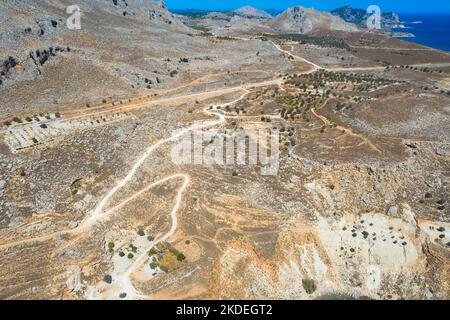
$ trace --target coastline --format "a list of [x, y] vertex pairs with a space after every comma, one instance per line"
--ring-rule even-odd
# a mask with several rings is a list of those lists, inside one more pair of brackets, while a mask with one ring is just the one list
[[393, 32], [392, 36], [398, 39], [408, 41], [449, 53], [450, 51], [450, 34], [446, 31], [450, 29], [450, 14], [423, 14], [419, 13], [415, 14], [411, 13], [409, 14], [402, 14], [401, 17], [403, 28], [395, 28], [391, 30]]

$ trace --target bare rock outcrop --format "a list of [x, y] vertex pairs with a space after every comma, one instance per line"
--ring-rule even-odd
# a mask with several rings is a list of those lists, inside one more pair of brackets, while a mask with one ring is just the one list
[[325, 30], [354, 31], [358, 31], [357, 26], [346, 22], [340, 18], [329, 13], [323, 12], [319, 12], [313, 9], [309, 9], [298, 6], [288, 8], [288, 9], [276, 17], [273, 25], [275, 30], [280, 32], [305, 34], [317, 30]]
[[250, 18], [255, 18], [270, 19], [274, 18], [271, 15], [263, 10], [258, 9], [250, 6], [245, 6], [243, 7], [238, 9], [233, 12], [239, 15]]

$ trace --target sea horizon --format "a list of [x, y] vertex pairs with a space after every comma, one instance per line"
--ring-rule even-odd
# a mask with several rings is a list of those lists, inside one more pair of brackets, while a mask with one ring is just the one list
[[[411, 33], [415, 37], [397, 37], [401, 40], [412, 42], [436, 49], [450, 52], [450, 34], [446, 31], [450, 29], [450, 12], [422, 13], [407, 13], [398, 12], [401, 22], [404, 24], [405, 28], [397, 28], [393, 31]], [[190, 11], [205, 12], [216, 11], [221, 12], [230, 10], [216, 9], [218, 10], [208, 9], [178, 8], [171, 8], [176, 13]], [[271, 15], [276, 10], [281, 13], [283, 10], [269, 8], [271, 9], [262, 9], [260, 10], [271, 11]]]
[[415, 37], [399, 37], [399, 39], [416, 43], [433, 48], [450, 52], [450, 35], [447, 30], [450, 30], [450, 13], [400, 13], [400, 19], [404, 24], [406, 28], [395, 29], [395, 31], [412, 33]]

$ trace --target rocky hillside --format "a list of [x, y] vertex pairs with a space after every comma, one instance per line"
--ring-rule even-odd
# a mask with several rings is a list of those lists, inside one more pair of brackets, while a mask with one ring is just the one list
[[[338, 16], [347, 22], [355, 24], [361, 27], [366, 28], [366, 24], [367, 18], [371, 15], [366, 12], [366, 10], [353, 8], [349, 6], [345, 6], [331, 11], [332, 15]], [[401, 22], [398, 14], [391, 12], [382, 13], [382, 18], [381, 22], [383, 28], [388, 29], [394, 28], [399, 26]]]
[[[180, 56], [189, 49], [194, 54], [208, 47], [204, 40], [194, 41], [190, 33], [196, 33], [170, 13], [164, 3], [151, 0], [80, 0], [72, 1], [42, 0], [38, 2], [31, 0], [2, 0], [0, 4], [0, 95], [0, 105], [3, 111], [2, 118], [17, 114], [40, 112], [41, 108], [58, 110], [62, 108], [82, 107], [86, 104], [99, 104], [105, 99], [133, 96], [147, 90], [161, 88], [170, 84], [175, 78], [169, 74], [176, 69], [181, 73]], [[81, 30], [69, 30], [65, 24], [70, 15], [66, 13], [66, 8], [71, 5], [78, 5], [81, 10]]]
[[288, 33], [298, 33], [305, 34], [315, 30], [328, 30], [351, 31], [357, 31], [358, 29], [356, 25], [346, 22], [339, 17], [336, 16], [329, 13], [319, 12], [313, 9], [309, 9], [297, 6], [289, 8], [281, 14], [276, 17], [274, 23], [274, 29], [279, 30], [277, 31]]
[[234, 11], [237, 14], [241, 16], [252, 18], [272, 19], [273, 17], [268, 13], [262, 10], [249, 6], [245, 6]]

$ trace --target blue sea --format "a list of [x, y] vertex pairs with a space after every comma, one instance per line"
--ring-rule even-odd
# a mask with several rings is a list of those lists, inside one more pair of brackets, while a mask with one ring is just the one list
[[412, 38], [399, 38], [401, 39], [414, 42], [441, 50], [450, 51], [450, 14], [401, 14], [400, 18], [407, 28], [408, 29], [396, 29], [396, 31], [413, 33], [416, 37]]

